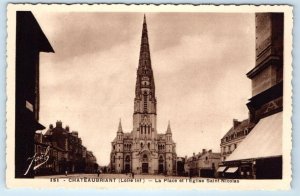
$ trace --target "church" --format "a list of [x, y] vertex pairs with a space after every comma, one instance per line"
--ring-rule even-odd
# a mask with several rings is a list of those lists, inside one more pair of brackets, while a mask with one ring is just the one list
[[131, 132], [123, 132], [122, 125], [120, 120], [115, 139], [112, 142], [112, 150], [110, 156], [110, 169], [112, 173], [124, 173], [133, 172], [136, 174], [155, 174], [176, 175], [176, 145], [173, 141], [171, 128], [169, 123], [165, 132], [166, 133], [158, 133], [157, 128], [157, 100], [155, 94], [155, 85], [151, 61], [146, 19], [144, 15], [144, 17], [140, 49], [139, 63], [137, 71], [134, 103], [133, 124], [133, 128]]

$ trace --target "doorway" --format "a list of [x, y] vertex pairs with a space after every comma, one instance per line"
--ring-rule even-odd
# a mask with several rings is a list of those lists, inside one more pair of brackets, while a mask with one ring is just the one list
[[148, 173], [148, 163], [142, 163], [142, 173]]

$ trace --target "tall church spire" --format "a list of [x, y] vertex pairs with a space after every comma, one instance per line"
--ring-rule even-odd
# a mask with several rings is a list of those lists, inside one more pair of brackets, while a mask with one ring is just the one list
[[137, 73], [136, 88], [136, 97], [139, 97], [141, 94], [142, 82], [141, 84], [142, 80], [143, 77], [149, 79], [150, 85], [149, 84], [150, 89], [150, 93], [154, 98], [155, 96], [155, 87], [153, 73], [152, 68], [150, 55], [150, 51], [147, 26], [146, 20], [146, 16], [144, 14], [142, 33], [140, 49], [139, 62]]
[[141, 40], [140, 49], [139, 60], [136, 79], [136, 87], [134, 103], [133, 126], [134, 134], [135, 132], [135, 137], [140, 138], [146, 138], [148, 139], [156, 137], [156, 105], [157, 103], [155, 95], [155, 87], [152, 67], [151, 63], [149, 43], [147, 27], [146, 18], [144, 14], [143, 23]]

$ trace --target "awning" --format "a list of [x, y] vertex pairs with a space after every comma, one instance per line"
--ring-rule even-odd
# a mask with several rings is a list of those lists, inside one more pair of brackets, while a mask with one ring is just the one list
[[223, 172], [226, 168], [226, 166], [220, 166], [217, 171], [218, 172]]
[[238, 169], [238, 167], [232, 167], [228, 168], [225, 172], [226, 173], [235, 173]]
[[283, 124], [282, 117], [282, 112], [280, 112], [264, 118], [259, 121], [259, 122], [240, 144], [226, 160], [226, 161], [232, 161], [250, 159], [264, 158], [271, 157], [282, 156], [282, 128]]

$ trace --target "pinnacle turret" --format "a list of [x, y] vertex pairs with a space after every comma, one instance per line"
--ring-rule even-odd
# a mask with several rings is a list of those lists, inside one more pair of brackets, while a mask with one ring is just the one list
[[171, 135], [171, 131], [170, 122], [169, 120], [167, 129], [166, 133], [170, 133]]
[[120, 119], [118, 127], [118, 133], [123, 133], [121, 121], [121, 119]]

